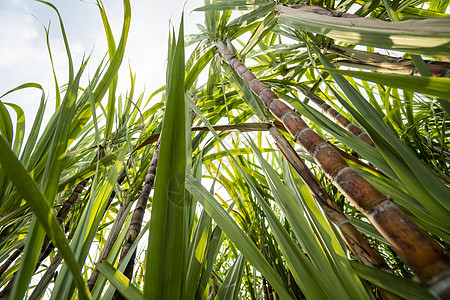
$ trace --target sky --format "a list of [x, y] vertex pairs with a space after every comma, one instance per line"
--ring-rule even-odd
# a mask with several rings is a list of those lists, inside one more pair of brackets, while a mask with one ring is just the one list
[[[45, 121], [54, 109], [55, 97], [53, 77], [47, 47], [44, 27], [50, 26], [50, 41], [55, 68], [60, 86], [68, 81], [68, 64], [58, 20], [56, 13], [48, 6], [32, 0], [0, 0], [0, 95], [26, 82], [35, 82], [41, 84], [48, 98], [47, 117]], [[135, 92], [139, 94], [145, 90], [147, 95], [165, 84], [165, 69], [167, 57], [168, 33], [171, 26], [178, 30], [183, 8], [185, 13], [185, 34], [199, 33], [196, 24], [203, 22], [203, 13], [192, 10], [203, 5], [203, 0], [175, 0], [163, 1], [131, 0], [131, 24], [125, 56], [120, 70], [118, 90], [119, 94], [125, 94], [130, 86], [130, 69], [136, 76], [136, 85]], [[75, 72], [79, 67], [83, 59], [87, 54], [91, 56], [86, 73], [87, 77], [92, 76], [107, 50], [107, 44], [98, 8], [95, 0], [47, 0], [58, 8], [63, 20], [73, 56]], [[42, 94], [38, 90], [28, 89], [2, 97], [1, 101], [15, 103], [25, 110], [26, 134], [30, 130]], [[123, 21], [123, 2], [119, 0], [103, 0], [104, 4], [117, 45], [120, 38]], [[15, 115], [11, 109], [10, 113], [14, 119]]]

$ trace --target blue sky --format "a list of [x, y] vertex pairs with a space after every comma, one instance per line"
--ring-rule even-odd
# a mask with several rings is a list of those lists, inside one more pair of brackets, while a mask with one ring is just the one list
[[[53, 111], [55, 98], [53, 79], [45, 38], [44, 26], [50, 25], [50, 38], [54, 63], [60, 86], [67, 81], [67, 60], [56, 13], [46, 5], [31, 0], [0, 0], [0, 95], [21, 84], [28, 82], [36, 82], [42, 85], [48, 98], [48, 111]], [[196, 24], [203, 22], [203, 13], [191, 11], [195, 8], [203, 5], [203, 0], [177, 0], [163, 1], [131, 0], [132, 18], [126, 53], [119, 76], [119, 91], [124, 94], [129, 87], [129, 66], [136, 75], [136, 92], [140, 93], [144, 91], [148, 94], [162, 86], [165, 81], [165, 63], [167, 56], [167, 43], [170, 20], [178, 28], [183, 7], [185, 3], [185, 34], [198, 33]], [[59, 9], [64, 22], [72, 52], [76, 71], [85, 55], [92, 53], [87, 74], [92, 74], [106, 52], [107, 46], [99, 12], [94, 0], [48, 0]], [[27, 133], [31, 126], [40, 101], [40, 92], [29, 90], [12, 94], [1, 99], [5, 102], [11, 102], [19, 105], [25, 110]], [[119, 40], [122, 26], [123, 6], [121, 0], [103, 0], [117, 42]]]

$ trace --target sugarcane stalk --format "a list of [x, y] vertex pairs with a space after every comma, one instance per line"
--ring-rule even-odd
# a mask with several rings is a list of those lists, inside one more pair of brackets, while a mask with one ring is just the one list
[[58, 254], [56, 254], [51, 263], [46, 270], [46, 271], [36, 286], [28, 299], [29, 300], [36, 300], [41, 299], [48, 286], [52, 280], [52, 279], [56, 279], [57, 273], [57, 271], [56, 271], [58, 267], [62, 261], [62, 257]]
[[450, 295], [450, 260], [437, 243], [422, 229], [413, 222], [405, 213], [400, 210], [388, 195], [384, 195], [348, 165], [342, 156], [331, 145], [315, 132], [311, 130], [298, 114], [277, 97], [273, 91], [259, 80], [236, 56], [229, 40], [226, 45], [221, 40], [216, 40], [215, 43], [223, 60], [230, 65], [277, 119], [281, 121], [297, 143], [301, 145], [314, 159], [330, 180], [346, 197], [352, 203], [366, 216], [416, 274], [421, 281], [432, 293], [440, 298], [444, 299]]
[[24, 245], [19, 248], [14, 250], [1, 266], [0, 269], [0, 277], [3, 277], [4, 272], [8, 269], [11, 264], [18, 258], [23, 251], [25, 246]]
[[305, 163], [298, 155], [289, 142], [279, 131], [276, 127], [271, 127], [269, 130], [275, 141], [277, 147], [281, 153], [300, 176], [310, 191], [313, 196], [329, 218], [336, 226], [339, 230], [345, 242], [354, 254], [358, 261], [366, 265], [379, 268], [389, 269], [387, 265], [374, 249], [369, 245], [356, 228], [351, 224], [335, 202], [331, 198], [323, 186], [311, 172], [308, 168]]
[[[332, 44], [327, 44], [325, 45], [320, 45], [320, 47], [325, 49], [329, 53], [335, 54], [341, 58], [337, 59], [335, 62], [340, 65], [384, 72], [389, 73], [401, 74], [406, 75], [421, 76], [412, 60], [399, 57], [393, 57], [376, 53], [353, 49]], [[443, 61], [433, 61], [425, 60], [426, 65], [433, 77], [450, 77], [450, 63]]]
[[[149, 196], [155, 180], [157, 163], [158, 163], [159, 153], [159, 141], [155, 147], [152, 159], [146, 175], [144, 183], [131, 219], [131, 222], [126, 234], [120, 255], [118, 266], [122, 264], [123, 260], [128, 253], [130, 249], [140, 232]], [[123, 273], [127, 278], [132, 279], [134, 263], [137, 251], [137, 249], [135, 249]], [[124, 299], [122, 295], [116, 290], [113, 299]]]
[[[341, 211], [335, 201], [333, 201], [323, 186], [312, 173], [300, 157], [286, 138], [280, 132], [274, 125], [269, 129], [270, 135], [274, 138], [277, 148], [299, 175], [327, 216], [331, 222], [335, 225], [343, 240], [359, 262], [365, 265], [382, 269], [391, 272], [387, 264], [379, 254], [369, 244], [360, 233]], [[378, 288], [384, 299], [389, 300], [400, 299], [400, 298], [381, 288]]]
[[298, 83], [294, 88], [298, 90], [303, 93], [306, 97], [310, 99], [340, 125], [349, 132], [359, 138], [366, 143], [372, 147], [376, 148], [375, 144], [368, 134], [364, 132], [364, 131], [341, 114], [331, 106], [324, 101], [319, 97]]

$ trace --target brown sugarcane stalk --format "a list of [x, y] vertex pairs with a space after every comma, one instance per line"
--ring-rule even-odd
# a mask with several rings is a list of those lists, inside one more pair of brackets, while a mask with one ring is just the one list
[[[391, 272], [387, 264], [383, 259], [368, 243], [357, 229], [353, 225], [342, 212], [334, 200], [333, 201], [323, 186], [312, 173], [297, 153], [289, 142], [274, 125], [268, 130], [274, 139], [277, 147], [281, 153], [300, 176], [316, 200], [332, 223], [335, 225], [343, 240], [359, 262], [365, 265], [382, 269]], [[383, 289], [379, 288], [384, 299], [389, 300], [400, 299], [399, 297]]]
[[[155, 180], [156, 175], [156, 171], [159, 155], [159, 141], [155, 147], [152, 159], [150, 163], [141, 193], [137, 201], [135, 209], [132, 216], [130, 225], [127, 231], [120, 255], [118, 266], [122, 264], [123, 260], [128, 253], [130, 249], [140, 232], [149, 196]], [[134, 263], [137, 251], [137, 249], [135, 249], [123, 273], [127, 278], [132, 279]], [[116, 290], [113, 299], [124, 299], [122, 295]]]
[[366, 265], [379, 268], [389, 269], [387, 265], [374, 249], [369, 245], [359, 232], [348, 220], [337, 205], [331, 198], [323, 186], [311, 172], [303, 161], [298, 155], [289, 142], [279, 131], [276, 127], [268, 129], [275, 141], [277, 147], [281, 153], [300, 176], [312, 194], [324, 211], [328, 217], [336, 226], [339, 230], [346, 244], [354, 254], [358, 261]]
[[0, 267], [0, 277], [3, 277], [4, 272], [8, 269], [11, 264], [18, 258], [24, 249], [25, 246], [24, 245], [19, 248], [14, 250], [11, 254]]
[[319, 97], [298, 83], [294, 88], [298, 90], [303, 93], [306, 97], [310, 99], [324, 111], [342, 127], [352, 134], [359, 138], [366, 143], [375, 148], [376, 147], [373, 141], [367, 133], [366, 133], [360, 128], [354, 124], [344, 116], [324, 101]]
[[423, 284], [429, 288], [434, 294], [443, 299], [450, 297], [450, 260], [437, 243], [423, 230], [412, 221], [406, 214], [401, 211], [389, 197], [384, 195], [376, 189], [358, 173], [349, 167], [344, 159], [331, 145], [315, 132], [308, 127], [298, 114], [278, 98], [273, 91], [259, 80], [236, 56], [229, 39], [226, 46], [220, 39], [215, 42], [223, 60], [229, 64], [259, 98], [274, 116], [283, 123], [296, 142], [309, 152], [331, 181], [361, 212], [365, 214], [381, 234], [387, 239], [402, 258], [414, 271]]
[[[353, 49], [332, 44], [320, 45], [329, 53], [335, 54], [341, 58], [336, 61], [337, 64], [342, 65], [390, 73], [406, 75], [421, 76], [412, 60], [399, 57], [393, 57], [376, 53]], [[450, 77], [450, 63], [443, 61], [425, 61], [426, 65], [433, 77]]]
[[264, 300], [269, 300], [269, 294], [268, 292], [266, 279], [263, 276], [262, 281], [263, 290]]
[[28, 300], [36, 300], [41, 299], [48, 285], [53, 280], [51, 279], [56, 279], [57, 271], [56, 271], [58, 267], [62, 260], [62, 257], [58, 254], [56, 254], [51, 263], [48, 267], [46, 271], [38, 283], [29, 297]]
[[[154, 153], [148, 169], [147, 173], [141, 193], [137, 201], [135, 209], [133, 213], [131, 221], [130, 226], [127, 232], [122, 250], [120, 255], [119, 264], [120, 265], [127, 254], [131, 246], [137, 237], [140, 232], [150, 192], [153, 186], [155, 180], [157, 163], [158, 163], [159, 153], [159, 143], [155, 147]], [[134, 260], [130, 260], [124, 273], [129, 279], [131, 279]]]

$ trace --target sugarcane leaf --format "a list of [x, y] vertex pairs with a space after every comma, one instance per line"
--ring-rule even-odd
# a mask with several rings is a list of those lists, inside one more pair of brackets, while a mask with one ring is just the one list
[[[228, 156], [228, 152], [226, 151], [220, 151], [212, 154], [206, 155], [203, 158], [203, 162], [207, 162], [222, 158]], [[241, 148], [237, 149], [230, 149], [229, 152], [233, 155], [238, 155], [249, 154], [253, 153], [251, 148]], [[260, 150], [264, 153], [277, 151], [275, 149], [269, 148], [263, 148]]]
[[295, 280], [307, 297], [312, 298], [331, 299], [332, 297], [325, 286], [330, 283], [326, 278], [325, 280], [320, 276], [319, 271], [313, 263], [307, 259], [302, 250], [289, 235], [289, 234], [280, 222], [275, 214], [251, 181], [246, 178], [258, 201], [264, 212], [265, 216], [274, 236], [278, 243], [281, 251], [285, 258], [288, 266], [292, 273]]
[[208, 292], [207, 285], [208, 287], [210, 277], [214, 266], [218, 250], [222, 242], [222, 231], [219, 226], [215, 226], [215, 227], [208, 241], [208, 244], [205, 255], [203, 273], [202, 271], [201, 276], [198, 282], [198, 287], [196, 292], [195, 299], [203, 298], [204, 294]]
[[[281, 181], [272, 166], [262, 157], [261, 153], [251, 139], [247, 138], [248, 143], [249, 143], [261, 164], [267, 180], [273, 192], [275, 200], [286, 216], [294, 232], [301, 247], [308, 255], [317, 268], [316, 272], [311, 271], [307, 274], [322, 284], [322, 289], [327, 292], [333, 289], [333, 295], [339, 297], [346, 297], [352, 295], [358, 295], [358, 298], [367, 298], [367, 294], [362, 285], [356, 278], [356, 274], [347, 270], [350, 266], [344, 256], [344, 252], [337, 239], [329, 239], [334, 236], [331, 228], [316, 206], [309, 191], [304, 191], [300, 195], [295, 189], [299, 188], [291, 182], [291, 191]], [[320, 280], [320, 276], [318, 270], [327, 274], [327, 280]], [[289, 181], [289, 176], [285, 167], [285, 171], [286, 181]], [[295, 200], [295, 195], [305, 198]], [[303, 209], [299, 203], [305, 202]], [[341, 276], [347, 279], [340, 282]], [[319, 241], [329, 240], [326, 242]]]
[[[122, 228], [115, 241], [107, 257], [104, 261], [106, 261], [112, 264], [116, 261], [120, 252], [122, 248], [123, 243], [131, 221], [131, 217], [128, 217], [123, 224]], [[92, 298], [95, 299], [99, 299], [102, 293], [105, 297], [104, 291], [104, 287], [107, 281], [107, 279], [102, 275], [100, 273], [95, 282], [94, 286], [91, 290]], [[123, 215], [127, 216], [131, 209], [131, 205], [127, 205]], [[123, 267], [121, 270], [119, 266], [118, 270], [123, 273]]]
[[185, 87], [185, 71], [184, 52], [183, 17], [182, 17], [177, 41], [174, 32], [170, 37], [168, 66], [166, 76], [166, 99], [165, 112], [162, 131], [160, 137], [160, 154], [152, 204], [152, 213], [150, 223], [150, 231], [148, 245], [150, 255], [147, 258], [144, 291], [145, 297], [155, 299], [161, 298], [170, 299], [178, 299], [183, 297], [183, 281], [186, 270], [182, 267], [186, 252], [185, 246], [187, 242], [185, 235], [185, 213], [188, 208], [185, 196], [184, 179], [187, 161], [186, 156], [187, 148], [186, 133]]
[[434, 77], [422, 77], [402, 75], [358, 71], [330, 69], [325, 69], [326, 71], [334, 73], [353, 77], [374, 82], [378, 84], [384, 85], [422, 93], [428, 95], [438, 97], [450, 101], [450, 78]]
[[244, 255], [245, 258], [267, 279], [277, 292], [283, 299], [290, 299], [292, 298], [274, 271], [264, 258], [258, 249], [248, 236], [243, 232], [222, 207], [202, 185], [196, 178], [186, 173], [186, 188], [195, 198], [215, 221], [219, 225], [222, 230]]
[[[13, 132], [12, 121], [8, 111], [2, 101], [0, 101], [0, 136], [5, 139], [6, 142], [11, 146], [13, 139]], [[1, 170], [0, 171], [0, 199], [4, 200], [3, 199], [3, 196], [4, 192], [7, 187], [8, 184], [6, 170], [8, 169], [3, 169]]]
[[[121, 149], [117, 159], [106, 175], [106, 172], [100, 173], [97, 168], [96, 176], [92, 187], [91, 196], [80, 217], [79, 223], [73, 235], [71, 246], [78, 264], [82, 265], [84, 264], [94, 237], [98, 230], [98, 226], [102, 219], [115, 183], [117, 182], [117, 178], [122, 168], [125, 157], [129, 150], [127, 142]], [[73, 291], [72, 274], [68, 272], [70, 266], [66, 261], [62, 267], [60, 272], [55, 282], [55, 286], [52, 292], [52, 299], [63, 299], [69, 297]], [[102, 180], [97, 180], [99, 176]], [[104, 176], [100, 176], [102, 173]]]
[[[93, 92], [93, 96], [97, 105], [102, 100], [114, 79], [121, 65], [124, 55], [131, 22], [131, 6], [129, 0], [123, 0], [124, 8], [124, 18], [121, 37], [118, 45], [113, 57], [110, 62], [108, 67], [102, 77], [100, 78], [99, 74], [101, 70], [100, 66], [95, 76], [96, 80], [91, 80], [93, 81], [100, 80], [98, 84]], [[77, 111], [76, 119], [73, 122], [70, 135], [72, 137], [77, 136], [84, 127], [91, 115], [91, 108], [89, 103], [86, 103], [83, 108]], [[89, 101], [87, 93], [84, 97], [86, 102]]]
[[190, 244], [188, 257], [187, 272], [187, 276], [185, 291], [185, 297], [188, 299], [193, 299], [198, 288], [198, 283], [201, 277], [202, 273], [202, 267], [204, 264], [206, 253], [206, 249], [208, 245], [209, 233], [212, 224], [210, 216], [204, 211], [202, 212], [196, 226], [194, 235]]
[[[130, 247], [128, 252], [127, 254], [123, 259], [121, 264], [118, 268], [119, 272], [124, 272], [125, 269], [133, 255], [141, 239], [147, 232], [149, 228], [150, 222], [148, 222], [142, 229], [141, 231], [133, 243]], [[116, 290], [114, 286], [110, 286], [107, 290], [102, 299], [108, 300], [112, 299], [113, 296]], [[103, 290], [99, 289], [97, 289], [93, 291], [93, 295], [98, 295], [103, 293]], [[94, 288], [94, 290], [97, 286], [97, 284]], [[108, 260], [109, 262], [109, 257]]]
[[68, 83], [70, 85], [74, 79], [74, 74], [73, 61], [71, 53], [70, 48], [65, 29], [62, 18], [56, 6], [49, 2], [42, 0], [35, 0], [37, 1], [44, 4], [49, 6], [50, 7], [55, 11], [58, 16], [61, 31], [63, 38], [65, 48], [66, 52], [66, 55], [68, 59], [69, 74]]
[[189, 90], [197, 79], [199, 75], [204, 69], [209, 62], [210, 62], [213, 57], [215, 52], [214, 48], [212, 48], [207, 51], [199, 58], [197, 59], [195, 64], [193, 65], [189, 71], [186, 76], [185, 82], [185, 90]]
[[215, 299], [237, 299], [238, 294], [240, 290], [240, 283], [242, 279], [244, 268], [246, 261], [244, 257], [241, 252], [238, 257], [229, 271], [224, 281], [217, 294]]
[[[268, 2], [268, 4], [263, 5], [233, 20], [226, 25], [224, 32], [227, 32], [229, 37], [233, 36], [236, 37], [245, 32], [246, 28], [250, 29], [250, 25], [260, 18], [265, 16], [274, 9], [273, 3]], [[240, 34], [231, 34], [235, 29]], [[239, 28], [243, 29], [240, 32]]]
[[392, 274], [382, 270], [367, 266], [355, 261], [352, 261], [351, 264], [358, 276], [364, 279], [405, 299], [430, 299], [434, 298], [429, 291], [419, 286], [411, 280], [406, 278], [400, 278]]
[[0, 117], [1, 115], [0, 122], [0, 132], [5, 140], [10, 144], [12, 144], [13, 138], [13, 129], [11, 117], [3, 102], [0, 101]]
[[215, 11], [236, 10], [253, 10], [258, 8], [263, 5], [267, 4], [270, 1], [266, 0], [232, 0], [230, 1], [223, 1], [217, 2], [197, 8], [193, 11]]
[[243, 57], [255, 47], [271, 30], [272, 28], [276, 26], [276, 21], [275, 14], [271, 11], [264, 19], [260, 24], [257, 29], [253, 32], [252, 36], [246, 45], [240, 53], [240, 56]]
[[103, 262], [96, 265], [98, 269], [114, 286], [126, 299], [131, 300], [138, 300], [145, 299], [141, 291], [137, 287], [130, 283], [129, 279], [122, 273], [116, 269], [107, 261], [103, 261]]
[[409, 53], [439, 55], [446, 56], [450, 55], [450, 18], [435, 18], [420, 20], [410, 20], [398, 22], [387, 22], [376, 19], [358, 18], [339, 18], [318, 14], [300, 9], [291, 8], [283, 5], [280, 10], [280, 14], [278, 22], [296, 29], [318, 33], [329, 37], [335, 39], [358, 45], [364, 45], [388, 49], [405, 51]]
[[[105, 142], [109, 139], [111, 134], [112, 128], [114, 122], [115, 104], [116, 99], [115, 95], [118, 81], [118, 76], [117, 73], [109, 87], [109, 93], [107, 107], [106, 124], [104, 132], [104, 136]], [[114, 58], [115, 50], [116, 52], [116, 47], [113, 34], [103, 5], [99, 0], [97, 4], [99, 9], [103, 24], [105, 33], [107, 38], [108, 48], [108, 54], [111, 60]]]
[[119, 150], [109, 154], [104, 157], [98, 163], [88, 165], [84, 168], [82, 168], [76, 173], [59, 184], [59, 188], [58, 191], [63, 191], [67, 189], [71, 186], [80, 181], [90, 177], [98, 171], [105, 169], [112, 164], [117, 160], [118, 154]]
[[22, 145], [25, 133], [25, 115], [23, 109], [19, 106], [13, 103], [5, 103], [3, 104], [12, 107], [16, 113], [16, 121], [14, 141], [12, 149], [15, 154], [19, 155]]
[[35, 118], [33, 125], [31, 129], [21, 157], [21, 161], [26, 165], [32, 150], [36, 142], [43, 116], [45, 108], [45, 94], [43, 90], [41, 85], [36, 83], [30, 82], [32, 83], [26, 83], [8, 91], [1, 96], [0, 97], [1, 98], [15, 91], [27, 88], [36, 88], [42, 91], [41, 99], [38, 111]]
[[[42, 177], [42, 191], [50, 206], [52, 206], [57, 192], [57, 184], [60, 180], [62, 163], [67, 148], [68, 136], [71, 122], [66, 120], [71, 120], [75, 111], [76, 92], [78, 88], [79, 81], [85, 67], [85, 63], [83, 63], [76, 77], [69, 86], [65, 97], [61, 106], [61, 110], [59, 115], [60, 121], [55, 129], [55, 133], [50, 147], [48, 156]], [[42, 242], [45, 235], [44, 228], [40, 227], [39, 224], [34, 223], [31, 230], [28, 234], [30, 247], [26, 247], [25, 252], [25, 257], [22, 261], [11, 293], [11, 298], [22, 297], [25, 293], [34, 271], [34, 267], [38, 259], [40, 251], [39, 246]]]
[[431, 10], [424, 9], [410, 6], [404, 6], [399, 13], [403, 16], [408, 17], [412, 16], [417, 17], [425, 17], [429, 18], [444, 17], [450, 17], [450, 15], [442, 12]]
[[226, 75], [229, 76], [231, 82], [235, 85], [238, 92], [242, 97], [247, 104], [251, 107], [254, 113], [255, 113], [259, 120], [264, 121], [268, 119], [268, 113], [263, 104], [253, 93], [248, 87], [245, 83], [227, 63], [224, 67], [226, 71]]

